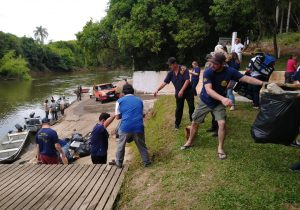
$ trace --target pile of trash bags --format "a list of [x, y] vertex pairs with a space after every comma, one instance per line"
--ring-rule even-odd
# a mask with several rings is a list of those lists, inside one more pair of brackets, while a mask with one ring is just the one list
[[260, 111], [257, 116], [251, 128], [251, 134], [253, 138], [256, 143], [272, 143], [277, 144], [290, 145], [297, 137], [299, 133], [300, 121], [300, 91], [286, 91], [281, 88], [276, 84], [272, 83], [267, 86], [267, 89], [262, 90], [261, 94], [260, 107]]
[[73, 157], [82, 157], [89, 156], [90, 154], [90, 135], [86, 136], [88, 137], [83, 137], [82, 134], [78, 133], [79, 132], [74, 132], [71, 138], [66, 138], [62, 140], [59, 141], [60, 145], [61, 145], [64, 152], [69, 162], [69, 163], [74, 162], [74, 161], [76, 158]]

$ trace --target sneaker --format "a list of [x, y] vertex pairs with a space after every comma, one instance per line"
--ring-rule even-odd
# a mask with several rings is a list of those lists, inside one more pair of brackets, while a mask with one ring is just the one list
[[233, 107], [232, 105], [230, 108], [230, 111], [234, 111], [235, 109], [234, 105]]
[[179, 125], [175, 125], [175, 130], [178, 130], [179, 129]]
[[259, 106], [253, 106], [253, 109], [259, 109]]

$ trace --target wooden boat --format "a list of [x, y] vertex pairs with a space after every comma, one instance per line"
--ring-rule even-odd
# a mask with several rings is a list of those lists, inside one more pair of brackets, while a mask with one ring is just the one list
[[29, 131], [27, 130], [24, 131], [11, 133], [6, 134], [8, 135], [3, 139], [2, 140], [0, 144], [0, 163], [10, 163], [17, 159], [25, 144], [27, 139], [28, 139]]

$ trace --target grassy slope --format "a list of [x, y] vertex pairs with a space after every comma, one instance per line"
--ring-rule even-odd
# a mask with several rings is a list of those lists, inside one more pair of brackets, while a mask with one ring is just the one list
[[[238, 103], [238, 109], [233, 112], [228, 112], [228, 118], [227, 137], [225, 147], [229, 158], [224, 161], [218, 160], [216, 154], [217, 140], [204, 131], [209, 127], [210, 116], [199, 129], [195, 148], [185, 151], [180, 151], [179, 147], [184, 143], [184, 131], [183, 127], [177, 132], [173, 131], [175, 103], [174, 96], [162, 96], [156, 104], [151, 118], [146, 123], [146, 141], [152, 157], [153, 165], [148, 168], [143, 168], [140, 163], [140, 159], [134, 145], [130, 145], [134, 148], [136, 158], [130, 166], [121, 189], [121, 193], [116, 208], [121, 209], [300, 209], [300, 173], [288, 171], [288, 165], [297, 161], [298, 149], [277, 145], [270, 145], [254, 144], [250, 134], [250, 127], [257, 113], [248, 103]], [[182, 125], [189, 124], [186, 109]]]

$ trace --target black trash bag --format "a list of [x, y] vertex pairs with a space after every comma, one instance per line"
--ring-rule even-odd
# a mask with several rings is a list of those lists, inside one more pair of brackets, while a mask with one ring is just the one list
[[295, 95], [297, 94], [280, 94], [280, 95], [268, 93], [263, 93], [261, 97], [261, 102], [260, 111], [257, 116], [251, 128], [251, 134], [254, 139], [255, 143], [272, 143], [277, 144], [290, 145], [296, 138], [299, 132], [300, 120], [300, 98]]
[[78, 133], [74, 133], [72, 136], [72, 141], [83, 142], [84, 140], [82, 134]]
[[90, 152], [91, 148], [89, 140], [87, 141], [85, 141], [81, 143], [79, 147], [75, 149], [75, 152], [80, 156], [78, 157], [83, 157], [91, 155], [90, 154]]
[[244, 82], [238, 81], [240, 82], [237, 82], [233, 89], [233, 90], [241, 96], [248, 98], [249, 100], [253, 100], [253, 96], [252, 92], [251, 85]]

